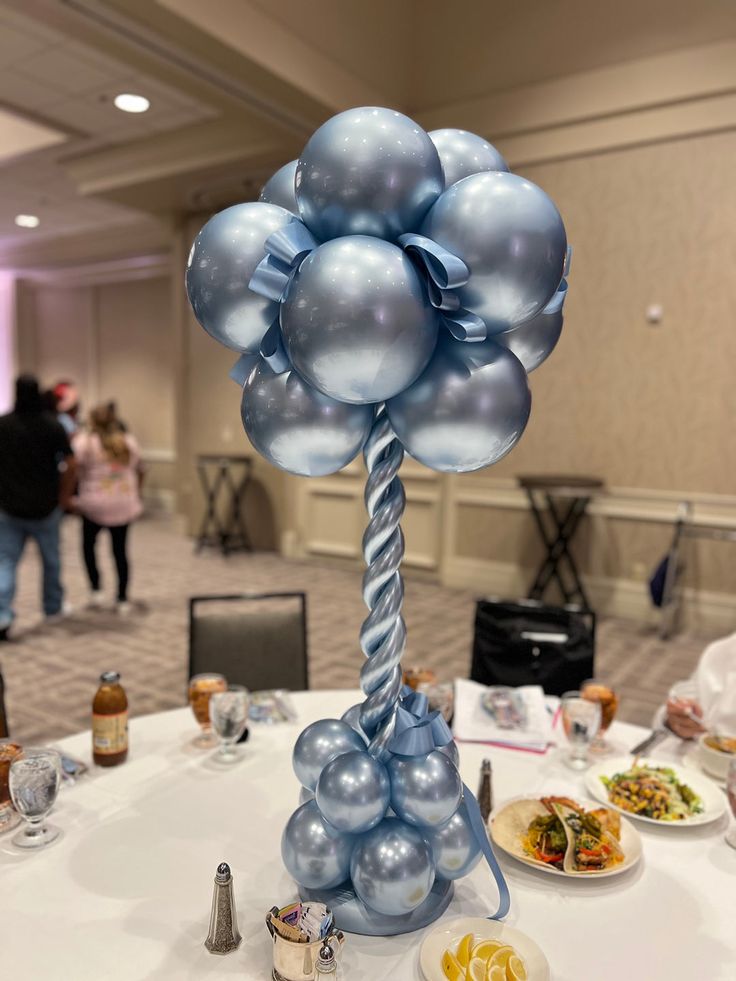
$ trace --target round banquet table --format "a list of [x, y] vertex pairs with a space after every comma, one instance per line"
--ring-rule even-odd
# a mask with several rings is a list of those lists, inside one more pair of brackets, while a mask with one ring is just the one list
[[[65, 831], [61, 840], [39, 852], [22, 852], [10, 845], [10, 833], [0, 838], [0, 976], [28, 981], [84, 981], [224, 978], [269, 979], [272, 945], [263, 920], [268, 909], [296, 898], [295, 886], [281, 864], [279, 844], [282, 829], [297, 800], [299, 788], [291, 769], [291, 747], [304, 725], [320, 717], [336, 717], [361, 698], [356, 691], [313, 691], [293, 695], [299, 720], [285, 725], [253, 725], [239, 763], [226, 769], [190, 745], [196, 730], [189, 708], [132, 719], [129, 760], [121, 767], [93, 772], [61, 790], [51, 820]], [[696, 981], [732, 981], [736, 959], [736, 853], [723, 840], [728, 818], [694, 829], [661, 829], [639, 824], [645, 853], [640, 866], [617, 877], [596, 881], [565, 881], [500, 857], [511, 890], [512, 906], [507, 922], [528, 933], [546, 952], [554, 981]], [[460, 744], [462, 778], [475, 790], [483, 756], [492, 757], [495, 804], [516, 795], [551, 793], [585, 796], [582, 778], [562, 765], [553, 748], [545, 756], [474, 744]], [[419, 977], [418, 952], [425, 931], [393, 938], [348, 937], [343, 951], [344, 981], [402, 981]], [[208, 954], [205, 947], [215, 867], [223, 860], [232, 866], [242, 945], [225, 957]], [[498, 893], [485, 862], [456, 884], [455, 897], [444, 917], [489, 915], [496, 907]], [[608, 735], [626, 751], [647, 734], [642, 728], [616, 722]], [[89, 761], [90, 735], [86, 732], [57, 743], [65, 752]], [[655, 757], [677, 759], [677, 740], [658, 746]]]

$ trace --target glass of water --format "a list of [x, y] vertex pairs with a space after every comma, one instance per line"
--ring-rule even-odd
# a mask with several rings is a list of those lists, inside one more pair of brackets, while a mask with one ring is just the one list
[[39, 749], [24, 749], [22, 758], [16, 760], [11, 764], [9, 776], [9, 789], [14, 806], [26, 823], [25, 827], [12, 838], [13, 843], [20, 848], [38, 848], [49, 844], [58, 838], [61, 833], [60, 829], [45, 823], [45, 819], [55, 803], [61, 780], [61, 762], [59, 754], [55, 750]]
[[247, 725], [249, 704], [249, 692], [245, 687], [237, 685], [229, 685], [226, 691], [214, 693], [210, 699], [210, 717], [213, 728], [220, 741], [217, 757], [220, 761], [230, 763], [236, 761], [238, 757], [234, 746], [243, 734]]
[[581, 770], [587, 768], [589, 749], [601, 726], [601, 706], [599, 702], [588, 700], [578, 691], [564, 693], [561, 700], [563, 726], [569, 745], [569, 752], [565, 761], [571, 768]]

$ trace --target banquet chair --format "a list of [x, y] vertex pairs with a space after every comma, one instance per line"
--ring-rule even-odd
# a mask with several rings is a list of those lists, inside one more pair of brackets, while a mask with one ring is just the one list
[[189, 603], [189, 677], [201, 673], [217, 672], [224, 675], [230, 683], [244, 685], [252, 691], [279, 688], [302, 690], [308, 688], [306, 613], [306, 594], [299, 592], [216, 595], [191, 597]]

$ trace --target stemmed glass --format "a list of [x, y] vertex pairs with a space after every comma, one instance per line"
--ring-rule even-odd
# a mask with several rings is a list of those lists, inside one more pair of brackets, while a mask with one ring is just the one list
[[190, 704], [194, 715], [201, 728], [200, 734], [193, 740], [193, 744], [199, 748], [208, 749], [216, 746], [216, 739], [212, 731], [212, 725], [210, 717], [210, 700], [213, 693], [224, 692], [227, 688], [227, 681], [223, 675], [214, 673], [198, 674], [190, 679], [188, 692]]
[[[728, 798], [733, 816], [736, 818], [736, 757], [730, 761], [727, 773], [726, 787]], [[725, 837], [726, 843], [736, 849], [736, 824], [732, 824]]]
[[9, 776], [9, 787], [12, 800], [17, 811], [26, 822], [26, 826], [12, 838], [13, 843], [20, 848], [38, 848], [49, 844], [58, 838], [61, 833], [60, 828], [44, 823], [55, 802], [61, 782], [61, 762], [59, 754], [55, 750], [37, 749], [24, 749], [22, 757], [11, 764]]
[[582, 683], [581, 690], [582, 697], [590, 701], [599, 703], [601, 708], [601, 721], [599, 730], [590, 747], [592, 753], [606, 753], [611, 747], [603, 736], [615, 718], [619, 700], [616, 692], [608, 685], [598, 679], [589, 679]]
[[230, 685], [226, 691], [213, 694], [210, 700], [210, 716], [214, 730], [219, 738], [220, 746], [217, 755], [219, 761], [229, 763], [235, 762], [238, 758], [235, 745], [242, 735], [247, 725], [249, 704], [249, 693], [247, 689], [238, 685]]
[[564, 693], [561, 700], [563, 727], [570, 746], [569, 753], [564, 760], [571, 768], [579, 770], [585, 769], [588, 764], [588, 752], [591, 744], [599, 730], [601, 722], [601, 706], [599, 702], [587, 699], [578, 691]]

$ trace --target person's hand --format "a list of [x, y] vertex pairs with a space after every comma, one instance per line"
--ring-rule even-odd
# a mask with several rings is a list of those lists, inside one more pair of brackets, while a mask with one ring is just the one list
[[689, 699], [669, 699], [666, 705], [666, 711], [665, 724], [679, 737], [683, 739], [692, 739], [706, 731], [703, 725], [693, 719], [692, 715], [702, 718], [703, 712], [701, 707], [696, 701]]

